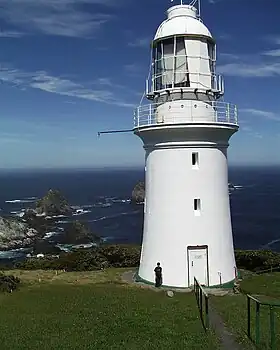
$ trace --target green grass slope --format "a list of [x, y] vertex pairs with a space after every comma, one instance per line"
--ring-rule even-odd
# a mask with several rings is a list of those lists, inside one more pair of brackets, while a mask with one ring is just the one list
[[121, 269], [111, 271], [84, 273], [63, 273], [56, 275], [55, 271], [32, 271], [29, 275], [27, 271], [18, 272], [23, 281], [24, 285], [20, 290], [11, 294], [1, 294], [0, 299], [1, 306], [0, 319], [1, 349], [34, 349], [39, 348], [46, 349], [125, 349], [219, 349], [217, 338], [212, 334], [205, 335], [199, 316], [194, 294], [176, 293], [173, 298], [168, 298], [164, 292], [156, 292], [146, 288], [135, 287], [120, 282]]

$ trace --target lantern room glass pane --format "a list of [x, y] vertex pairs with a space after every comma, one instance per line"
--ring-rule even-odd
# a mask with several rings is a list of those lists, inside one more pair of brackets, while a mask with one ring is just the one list
[[215, 78], [215, 70], [216, 52], [216, 47], [214, 43], [208, 41], [207, 43], [209, 60], [209, 68], [211, 76], [211, 87], [214, 89], [216, 89]]
[[160, 90], [163, 88], [162, 85], [162, 76], [163, 72], [162, 57], [162, 44], [161, 42], [157, 43], [157, 44], [155, 48], [154, 55], [154, 89], [156, 90]]
[[177, 87], [186, 87], [190, 86], [190, 83], [188, 69], [188, 65], [186, 52], [185, 39], [184, 37], [178, 37], [176, 38], [175, 59], [175, 69], [174, 76], [175, 74], [174, 82], [174, 86]]
[[173, 86], [173, 82], [174, 58], [174, 38], [170, 38], [163, 41], [163, 84], [165, 88], [169, 88]]

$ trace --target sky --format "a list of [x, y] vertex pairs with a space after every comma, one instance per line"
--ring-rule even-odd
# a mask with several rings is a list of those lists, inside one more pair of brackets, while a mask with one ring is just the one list
[[[97, 131], [133, 128], [133, 113], [143, 94], [150, 61], [150, 43], [158, 26], [166, 17], [166, 10], [181, 1], [155, 0], [134, 1], [130, 0], [0, 0], [0, 79], [1, 113], [0, 143], [1, 155], [0, 169], [27, 168], [62, 168], [143, 167], [144, 153], [140, 139], [132, 133], [126, 133], [97, 136]], [[240, 130], [232, 137], [228, 154], [230, 165], [280, 165], [280, 27], [279, 22], [280, 0], [201, 0], [201, 13], [204, 24], [208, 27], [217, 43], [217, 71], [223, 75], [225, 80], [225, 101], [238, 105]]]

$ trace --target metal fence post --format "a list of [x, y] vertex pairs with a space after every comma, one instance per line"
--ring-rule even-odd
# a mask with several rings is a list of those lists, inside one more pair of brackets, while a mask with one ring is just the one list
[[270, 328], [271, 344], [271, 349], [275, 350], [276, 349], [275, 342], [275, 334], [274, 317], [274, 309], [272, 305], [270, 305]]
[[206, 327], [208, 330], [209, 326], [209, 312], [208, 301], [208, 297], [205, 296], [205, 306], [206, 322]]
[[251, 307], [250, 298], [247, 294], [247, 330], [248, 336], [251, 340], [251, 321], [250, 323], [251, 317]]
[[258, 302], [256, 302], [256, 345], [258, 349], [260, 342], [260, 303]]
[[203, 308], [202, 310], [203, 306], [202, 293], [201, 289], [199, 290], [200, 292], [200, 311], [201, 319], [203, 319]]

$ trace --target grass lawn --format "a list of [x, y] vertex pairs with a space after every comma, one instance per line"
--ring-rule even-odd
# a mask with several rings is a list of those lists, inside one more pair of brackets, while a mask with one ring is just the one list
[[245, 279], [241, 282], [241, 288], [244, 293], [258, 295], [263, 295], [276, 298], [280, 301], [280, 274], [279, 272], [275, 272], [273, 273], [269, 273], [257, 275], [253, 275]]
[[220, 349], [217, 339], [213, 334], [205, 335], [200, 321], [194, 295], [187, 293], [175, 293], [173, 298], [167, 297], [165, 293], [129, 286], [120, 282], [120, 274], [124, 271], [115, 269], [102, 272], [82, 273], [66, 273], [56, 276], [54, 271], [46, 272], [38, 271], [15, 273], [23, 278], [24, 285], [20, 290], [10, 294], [4, 294], [0, 296], [1, 309], [0, 318], [1, 349], [70, 349], [174, 349]]
[[[243, 345], [245, 349], [254, 349], [254, 347], [248, 339], [247, 334], [247, 299], [245, 295], [236, 295], [234, 296], [215, 297], [211, 298], [212, 302], [216, 309], [222, 316], [226, 324], [236, 335], [237, 341]], [[270, 273], [272, 274], [255, 275], [249, 276], [241, 282], [241, 288], [244, 293], [247, 293], [252, 295], [263, 301], [280, 302], [280, 273]], [[270, 339], [270, 327], [269, 308], [266, 306], [261, 306], [260, 313], [260, 333], [261, 349], [269, 349]], [[280, 349], [280, 308], [275, 308], [275, 323], [276, 345], [276, 349]], [[252, 336], [255, 340], [255, 303], [251, 303], [251, 314]]]

